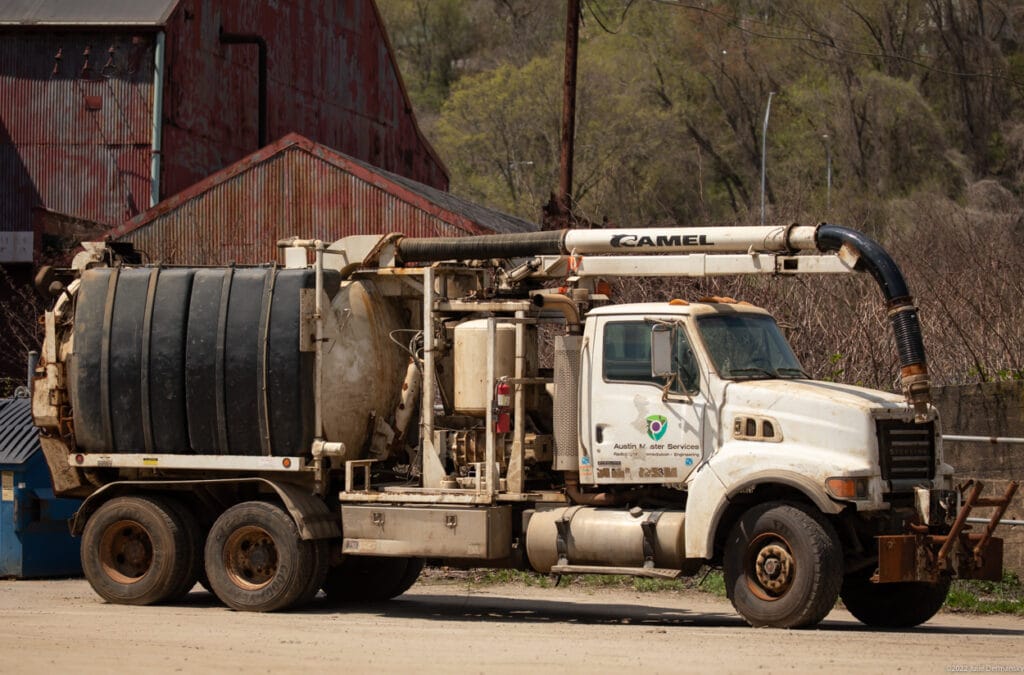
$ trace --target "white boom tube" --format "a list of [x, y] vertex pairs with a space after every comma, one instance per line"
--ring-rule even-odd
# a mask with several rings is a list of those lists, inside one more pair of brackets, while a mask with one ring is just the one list
[[607, 229], [595, 230], [570, 230], [565, 235], [564, 246], [565, 252], [578, 255], [593, 254], [645, 255], [670, 253], [816, 250], [815, 227], [811, 226], [786, 227], [782, 226], [743, 226], [739, 227]]

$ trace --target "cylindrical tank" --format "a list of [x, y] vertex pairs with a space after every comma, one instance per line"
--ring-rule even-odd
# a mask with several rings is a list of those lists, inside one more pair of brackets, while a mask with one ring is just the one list
[[589, 507], [564, 507], [536, 512], [531, 516], [526, 534], [526, 550], [531, 567], [541, 573], [549, 573], [558, 560], [558, 522], [568, 518], [567, 557], [569, 564], [614, 567], [642, 567], [645, 561], [643, 524], [657, 514], [654, 526], [653, 548], [655, 567], [669, 569], [682, 569], [684, 562], [684, 512], [672, 510], [647, 511]]
[[[316, 279], [312, 270], [283, 270], [271, 267], [237, 268], [153, 268], [98, 268], [84, 271], [76, 298], [72, 345], [67, 364], [76, 443], [85, 452], [301, 456], [308, 455], [314, 435], [315, 345], [312, 320]], [[371, 412], [390, 418], [403, 378], [407, 355], [387, 338], [390, 331], [402, 326], [389, 302], [364, 284], [352, 283], [339, 293], [339, 275], [325, 271], [324, 289], [332, 303], [324, 318], [324, 393], [322, 404], [326, 440], [345, 442], [350, 459], [362, 451]]]
[[[484, 416], [491, 397], [486, 385], [488, 348], [487, 319], [475, 319], [459, 323], [454, 330], [454, 407], [457, 414], [476, 416]], [[495, 351], [495, 379], [515, 376], [515, 327], [512, 323], [500, 323], [496, 324]], [[528, 325], [524, 348], [525, 352], [524, 372], [527, 377], [536, 373], [537, 353], [535, 328]], [[532, 389], [527, 389], [529, 397]]]
[[[406, 328], [393, 301], [382, 296], [371, 282], [355, 281], [344, 283], [332, 302], [334, 320], [325, 324], [323, 417], [326, 439], [343, 442], [346, 447], [345, 460], [361, 457], [368, 434], [370, 414], [389, 419], [399, 404], [402, 385], [405, 380], [409, 355], [390, 338], [393, 331]], [[403, 344], [409, 341], [411, 333], [405, 332], [395, 339]]]

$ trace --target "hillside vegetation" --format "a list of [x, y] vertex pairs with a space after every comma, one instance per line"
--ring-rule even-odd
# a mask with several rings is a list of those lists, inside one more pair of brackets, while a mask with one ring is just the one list
[[[623, 226], [756, 224], [760, 222], [762, 129], [769, 93], [774, 91], [767, 138], [766, 223], [830, 221], [868, 231], [896, 255], [920, 304], [933, 377], [940, 384], [1024, 377], [1024, 267], [1020, 254], [1024, 237], [1024, 3], [1007, 0], [750, 0], [682, 2], [667, 0], [584, 0], [580, 50], [574, 211], [592, 223]], [[565, 2], [549, 0], [378, 0], [422, 127], [450, 169], [454, 193], [537, 222], [558, 181]], [[897, 363], [879, 294], [870, 279], [723, 279], [700, 282], [622, 282], [620, 300], [725, 293], [763, 304], [796, 329], [791, 337], [807, 368], [818, 376], [891, 389]]]

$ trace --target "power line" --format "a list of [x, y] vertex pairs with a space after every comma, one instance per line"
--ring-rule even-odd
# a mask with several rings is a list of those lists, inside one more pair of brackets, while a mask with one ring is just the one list
[[607, 16], [603, 19], [598, 15], [598, 11], [593, 2], [587, 2], [585, 3], [591, 14], [601, 29], [610, 34], [618, 34], [621, 30], [625, 22], [626, 17], [635, 0], [629, 0], [623, 10], [619, 19], [619, 25], [613, 30], [609, 28], [606, 24], [608, 20]]

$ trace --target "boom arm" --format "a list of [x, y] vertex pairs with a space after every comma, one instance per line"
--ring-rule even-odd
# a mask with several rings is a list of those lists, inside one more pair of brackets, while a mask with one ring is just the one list
[[[360, 238], [359, 246], [350, 246], [348, 240], [339, 241], [327, 251], [343, 258], [344, 263], [373, 267], [452, 260], [479, 260], [495, 258], [534, 258], [509, 274], [514, 278], [568, 276], [704, 276], [734, 274], [790, 274], [868, 271], [880, 286], [896, 340], [900, 360], [902, 389], [919, 422], [925, 420], [930, 399], [930, 383], [917, 309], [899, 267], [883, 247], [863, 233], [837, 225], [824, 224], [817, 226], [792, 226], [569, 230], [447, 238], [408, 238], [393, 234], [385, 239]], [[808, 251], [827, 255], [807, 255]]]

